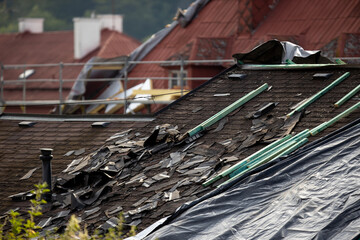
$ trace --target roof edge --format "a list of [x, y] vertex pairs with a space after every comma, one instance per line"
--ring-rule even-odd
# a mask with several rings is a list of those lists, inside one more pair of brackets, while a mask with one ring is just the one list
[[84, 122], [99, 121], [122, 122], [152, 122], [155, 118], [151, 115], [57, 115], [35, 114], [27, 114], [5, 113], [0, 114], [0, 120], [22, 120], [41, 121], [64, 122]]
[[224, 74], [230, 71], [231, 71], [237, 67], [237, 66], [235, 63], [234, 65], [222, 71], [210, 79], [206, 81], [206, 82], [195, 88], [185, 95], [184, 95], [178, 99], [171, 103], [154, 114], [154, 118], [155, 117], [159, 114], [165, 111], [173, 105], [180, 101], [185, 99], [190, 96], [191, 96], [191, 94], [204, 87], [214, 80], [215, 79], [219, 77], [219, 76]]

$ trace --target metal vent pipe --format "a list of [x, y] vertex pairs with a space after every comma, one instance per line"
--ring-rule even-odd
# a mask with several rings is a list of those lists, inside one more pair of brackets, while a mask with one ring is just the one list
[[51, 161], [53, 158], [52, 151], [54, 150], [50, 148], [41, 148], [40, 151], [41, 151], [40, 160], [42, 160], [42, 181], [47, 183], [50, 193], [46, 194], [44, 194], [44, 196], [46, 199], [47, 200], [51, 200], [51, 191], [52, 187], [51, 180], [52, 178]]

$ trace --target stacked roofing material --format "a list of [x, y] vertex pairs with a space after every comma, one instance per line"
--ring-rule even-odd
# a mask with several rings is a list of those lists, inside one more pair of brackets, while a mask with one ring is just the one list
[[[231, 179], [218, 186], [226, 184], [230, 181], [240, 177], [247, 172], [271, 160], [291, 153], [303, 145], [308, 142], [308, 137], [312, 135], [313, 136], [346, 116], [360, 107], [360, 101], [358, 103], [332, 119], [322, 124], [311, 130], [307, 129], [294, 136], [288, 135], [276, 141], [241, 161], [235, 165], [202, 184], [206, 187], [224, 177], [229, 176]], [[287, 117], [292, 117], [295, 113], [303, 111], [304, 109], [342, 81], [348, 77], [351, 73], [347, 72], [341, 76], [326, 87], [305, 101], [293, 110], [291, 113], [287, 114]]]

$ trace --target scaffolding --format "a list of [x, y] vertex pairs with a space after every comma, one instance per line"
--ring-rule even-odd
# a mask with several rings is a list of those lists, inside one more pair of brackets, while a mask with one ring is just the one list
[[[0, 63], [0, 107], [13, 106], [19, 106], [23, 108], [25, 113], [26, 106], [58, 106], [59, 114], [63, 114], [62, 109], [66, 106], [75, 105], [79, 105], [83, 106], [95, 104], [122, 104], [124, 107], [124, 113], [126, 113], [126, 106], [132, 103], [139, 103], [147, 105], [154, 104], [170, 104], [175, 100], [169, 100], [139, 99], [134, 99], [126, 95], [129, 81], [144, 81], [147, 79], [154, 81], [162, 81], [166, 80], [170, 81], [170, 76], [166, 77], [151, 76], [137, 77], [128, 77], [128, 69], [132, 66], [140, 64], [156, 64], [163, 67], [171, 67], [180, 73], [180, 88], [179, 90], [181, 97], [188, 92], [184, 89], [188, 81], [206, 81], [210, 77], [191, 77], [185, 76], [185, 67], [189, 65], [196, 66], [207, 64], [214, 66], [229, 66], [235, 64], [234, 59], [212, 60], [184, 60], [182, 59], [170, 61], [130, 61], [127, 59], [123, 61], [111, 62], [64, 63], [34, 64], [22, 64], [4, 65]], [[123, 87], [124, 97], [120, 99], [110, 99], [112, 98], [89, 100], [66, 100], [63, 93], [64, 89], [64, 84], [75, 81], [84, 82], [108, 82], [119, 81], [123, 83]], [[34, 83], [46, 83], [57, 82], [59, 87], [57, 100], [26, 100], [27, 84]], [[68, 79], [64, 78], [64, 70], [73, 67], [88, 67], [94, 70], [116, 70], [121, 71], [120, 77], [110, 78], [96, 78]], [[28, 79], [33, 72], [28, 71], [34, 68], [58, 68], [58, 77], [50, 79]], [[22, 100], [7, 100], [5, 97], [5, 87], [11, 85], [21, 85], [22, 89]], [[4, 75], [6, 70], [22, 70], [21, 78], [15, 79], [5, 79]], [[360, 57], [344, 57], [339, 59], [349, 62], [360, 62]], [[81, 73], [78, 70], [77, 74]]]
[[[95, 104], [120, 104], [124, 105], [124, 114], [128, 105], [132, 103], [138, 103], [147, 105], [152, 104], [171, 104], [174, 100], [135, 99], [130, 98], [126, 95], [129, 81], [144, 81], [149, 78], [154, 81], [169, 80], [171, 77], [157, 77], [153, 76], [135, 77], [128, 77], [128, 68], [130, 65], [145, 64], [157, 64], [161, 66], [169, 66], [179, 69], [180, 77], [180, 89], [178, 90], [181, 96], [189, 92], [184, 89], [187, 81], [206, 81], [210, 77], [185, 77], [184, 73], [186, 65], [194, 65], [213, 64], [221, 65], [225, 64], [230, 65], [234, 64], [234, 59], [214, 60], [185, 60], [181, 59], [172, 61], [127, 61], [129, 60], [115, 62], [67, 63], [31, 64], [22, 64], [4, 65], [0, 63], [0, 107], [13, 106], [19, 106], [23, 108], [25, 113], [26, 106], [58, 106], [60, 116], [64, 106], [71, 105], [82, 105], [80, 106]], [[76, 82], [74, 81], [85, 82], [105, 82], [122, 81], [124, 88], [124, 98], [120, 99], [112, 99], [80, 100], [65, 100], [64, 92], [64, 84], [68, 82]], [[121, 71], [120, 77], [110, 78], [96, 78], [68, 79], [64, 78], [64, 70], [73, 67], [85, 67], [87, 66], [94, 70], [117, 70]], [[57, 82], [59, 87], [57, 100], [26, 100], [26, 94], [28, 89], [27, 84], [32, 83], [52, 83]], [[28, 79], [32, 73], [27, 76], [26, 71], [35, 68], [58, 68], [58, 78], [48, 79]], [[5, 99], [6, 86], [19, 85], [22, 87], [22, 100], [9, 100]], [[22, 70], [21, 78], [16, 79], [5, 79], [4, 76], [6, 70]]]

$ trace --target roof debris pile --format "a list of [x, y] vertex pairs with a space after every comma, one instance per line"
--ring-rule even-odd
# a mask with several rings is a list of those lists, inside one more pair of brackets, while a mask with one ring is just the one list
[[[100, 229], [105, 230], [118, 220], [117, 217], [120, 211], [124, 212], [126, 224], [138, 226], [145, 218], [156, 219], [160, 216], [168, 215], [184, 202], [193, 200], [210, 190], [201, 186], [202, 182], [209, 177], [211, 171], [216, 165], [223, 151], [221, 146], [210, 146], [199, 144], [183, 145], [174, 151], [170, 151], [180, 133], [175, 126], [168, 124], [157, 126], [150, 136], [144, 138], [141, 134], [130, 129], [126, 131], [115, 134], [106, 140], [106, 144], [95, 152], [72, 161], [60, 176], [56, 178], [52, 205], [52, 209], [68, 209], [68, 214], [64, 214], [64, 218], [70, 213], [76, 213], [82, 220], [94, 225]], [[60, 222], [53, 219], [60, 219], [55, 215], [42, 220], [42, 226], [48, 230], [66, 223], [66, 221]], [[129, 199], [127, 206], [121, 206], [111, 203], [116, 199]], [[154, 153], [164, 157], [159, 161], [153, 158]], [[214, 156], [209, 160], [208, 155]], [[174, 180], [173, 175], [178, 175]]]

